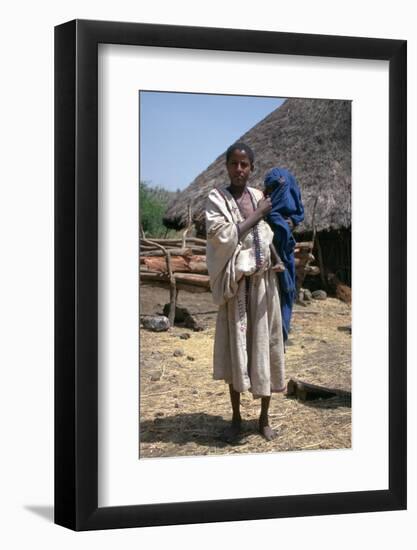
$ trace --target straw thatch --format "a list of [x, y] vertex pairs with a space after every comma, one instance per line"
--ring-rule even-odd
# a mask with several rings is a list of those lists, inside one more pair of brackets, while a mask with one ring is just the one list
[[[350, 228], [351, 222], [351, 102], [342, 100], [300, 99], [288, 99], [277, 109], [246, 133], [239, 139], [252, 147], [255, 153], [255, 169], [249, 180], [250, 185], [262, 188], [265, 174], [268, 170], [276, 166], [287, 168], [296, 176], [301, 188], [303, 202], [305, 207], [305, 221], [297, 230], [301, 232], [311, 231], [314, 206], [317, 198], [315, 221], [317, 231]], [[194, 221], [198, 234], [204, 234], [204, 209], [207, 196], [211, 188], [228, 186], [229, 182], [225, 165], [225, 154], [223, 153], [182, 192], [169, 205], [163, 220], [167, 227], [178, 229], [187, 226], [187, 207], [191, 203]]]

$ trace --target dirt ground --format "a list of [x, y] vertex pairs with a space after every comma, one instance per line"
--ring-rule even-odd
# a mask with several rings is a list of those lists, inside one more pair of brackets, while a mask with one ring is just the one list
[[[224, 382], [212, 380], [212, 357], [216, 312], [210, 293], [193, 294], [180, 291], [177, 305], [185, 306], [205, 327], [205, 331], [197, 332], [177, 325], [167, 332], [156, 333], [140, 328], [140, 458], [198, 455], [269, 452], [304, 450], [349, 448], [351, 444], [351, 408], [339, 398], [324, 399], [303, 402], [280, 394], [273, 394], [270, 409], [270, 422], [280, 435], [269, 443], [261, 437], [257, 431], [260, 401], [253, 399], [250, 393], [241, 394], [241, 411], [244, 422], [241, 439], [232, 444], [225, 442], [221, 436], [231, 417], [228, 387]], [[322, 301], [313, 300], [307, 307], [295, 306], [289, 343], [286, 352], [286, 379], [296, 378], [309, 383], [347, 390], [351, 390], [351, 336], [346, 327], [351, 325], [351, 307], [333, 297]], [[169, 301], [168, 290], [143, 285], [140, 290], [140, 315], [162, 313], [163, 305]]]

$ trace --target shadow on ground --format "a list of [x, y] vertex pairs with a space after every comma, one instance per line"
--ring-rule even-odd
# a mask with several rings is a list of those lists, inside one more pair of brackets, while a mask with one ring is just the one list
[[258, 423], [256, 420], [242, 421], [242, 427], [240, 435], [232, 441], [225, 438], [224, 431], [230, 426], [230, 422], [225, 420], [220, 416], [203, 413], [182, 413], [172, 416], [158, 417], [151, 421], [142, 421], [140, 432], [141, 443], [173, 443], [181, 446], [191, 442], [201, 446], [223, 447], [243, 444], [247, 436], [254, 433], [258, 433]]

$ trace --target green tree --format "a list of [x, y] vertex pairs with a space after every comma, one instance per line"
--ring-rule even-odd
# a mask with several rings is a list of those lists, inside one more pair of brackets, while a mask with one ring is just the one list
[[140, 223], [147, 237], [161, 237], [165, 235], [166, 229], [162, 222], [163, 217], [169, 202], [174, 194], [160, 187], [151, 187], [147, 182], [140, 182], [139, 187], [139, 197], [140, 219]]

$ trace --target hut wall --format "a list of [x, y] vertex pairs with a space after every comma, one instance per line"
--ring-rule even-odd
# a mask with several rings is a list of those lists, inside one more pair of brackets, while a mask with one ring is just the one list
[[[303, 286], [313, 290], [321, 288], [327, 289], [327, 275], [331, 273], [335, 274], [342, 283], [351, 286], [351, 228], [346, 229], [344, 228], [339, 230], [321, 231], [316, 234], [316, 244], [314, 248], [313, 253], [316, 259], [313, 265], [319, 265], [319, 250], [317, 244], [318, 241], [321, 251], [324, 268], [323, 278], [320, 276], [306, 276]], [[296, 234], [296, 241], [307, 241], [312, 239], [312, 232]], [[322, 282], [324, 277], [325, 283]]]

